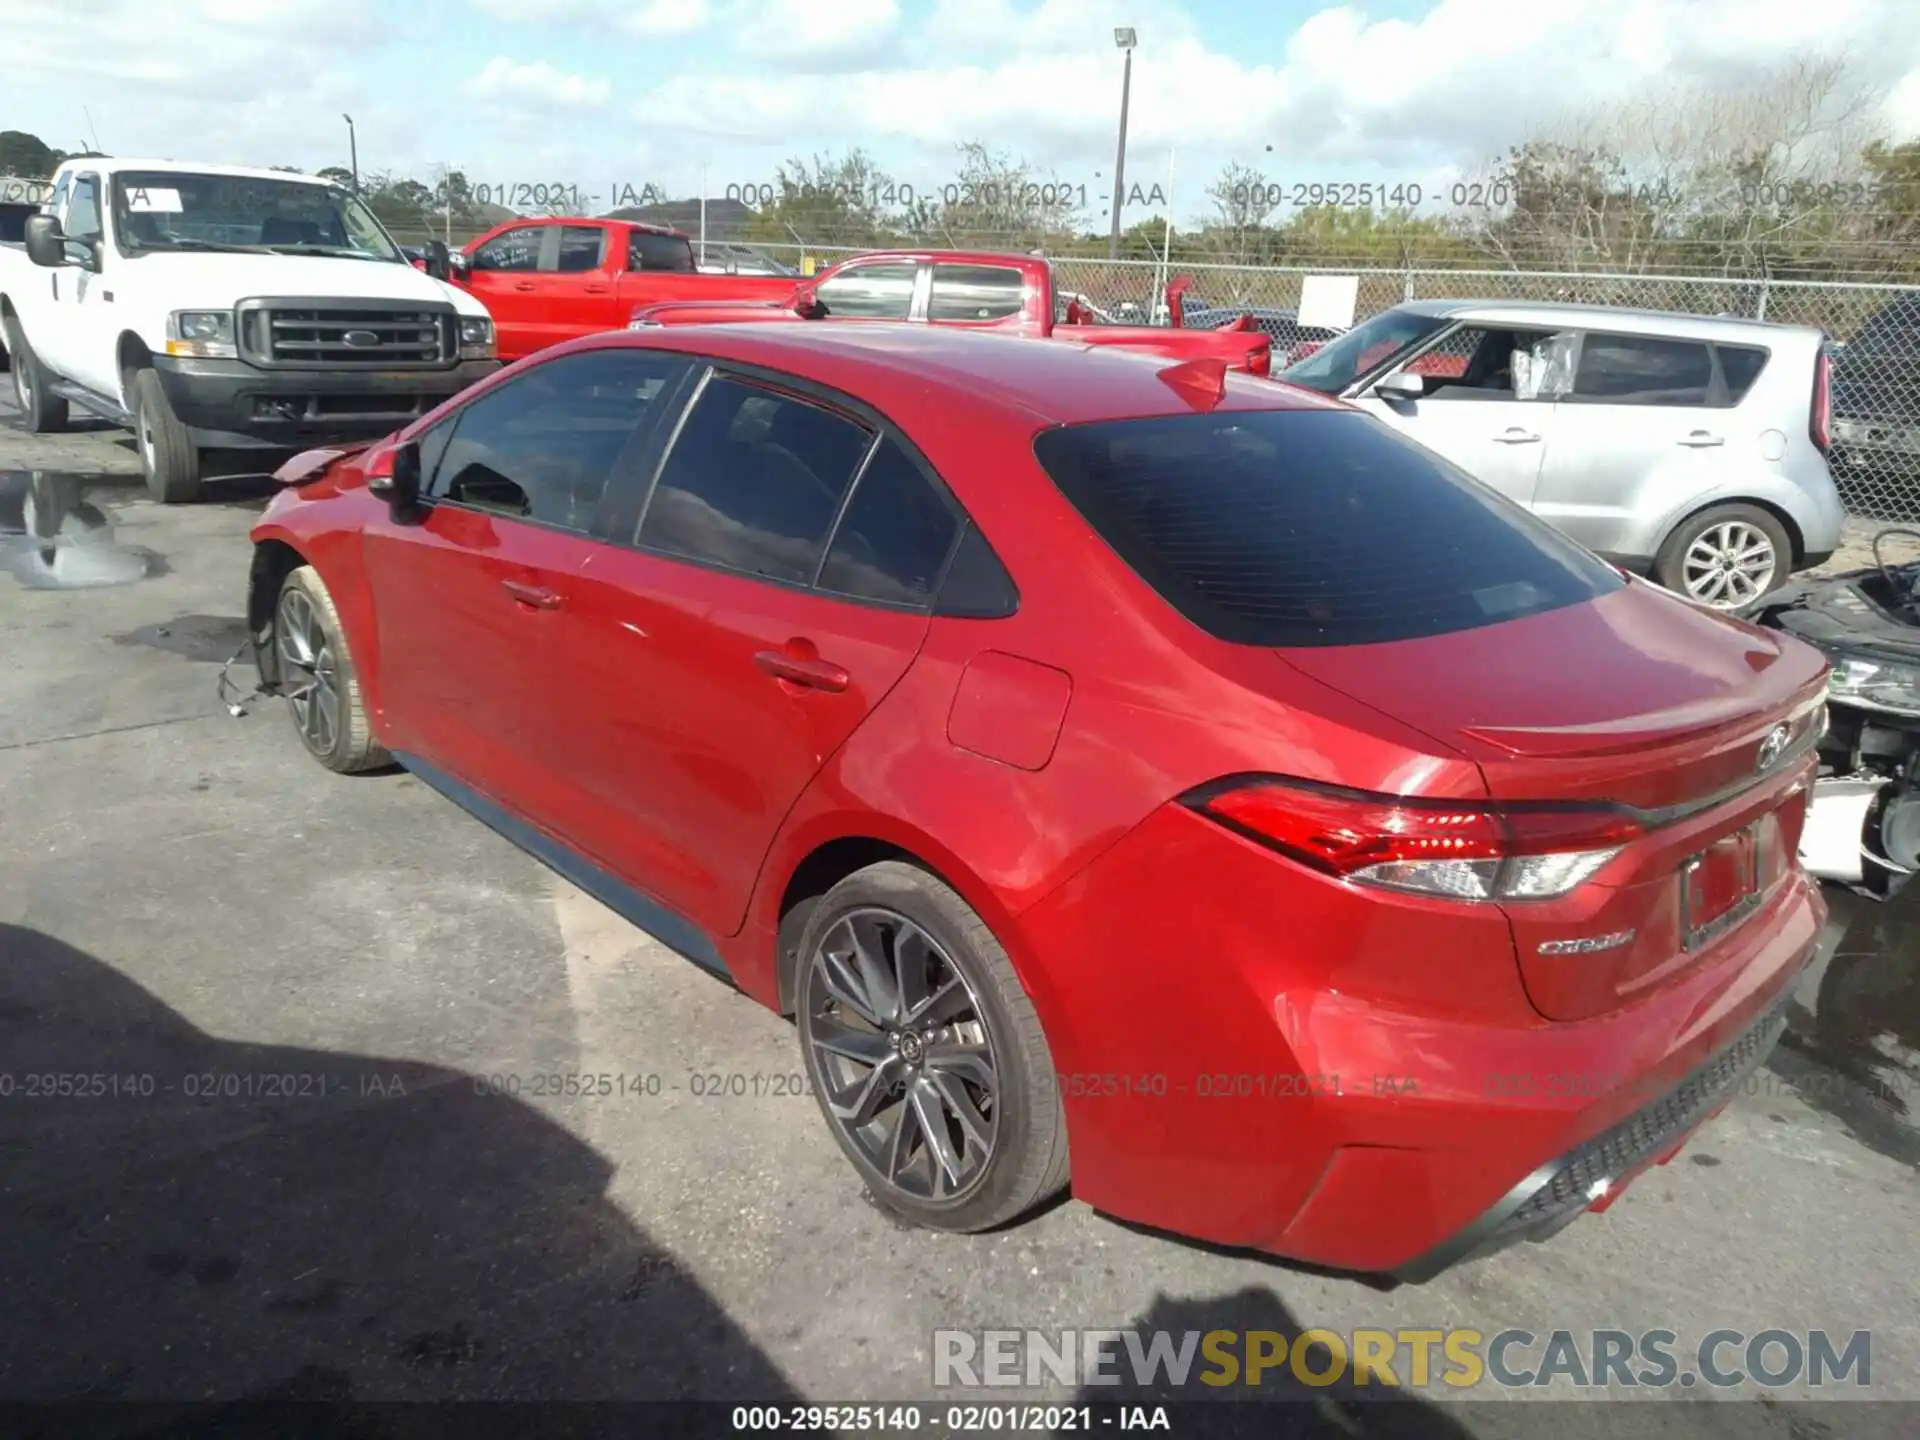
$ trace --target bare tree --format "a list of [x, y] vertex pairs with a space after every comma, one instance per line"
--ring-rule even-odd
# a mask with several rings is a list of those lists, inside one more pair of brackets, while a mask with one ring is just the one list
[[1873, 186], [1862, 156], [1876, 136], [1873, 117], [1886, 92], [1860, 80], [1841, 57], [1813, 57], [1788, 61], [1757, 82], [1672, 85], [1547, 126], [1461, 185], [1456, 196], [1467, 201], [1454, 220], [1482, 251], [1508, 265], [1635, 272], [1682, 267], [1753, 276], [1851, 247], [1856, 261], [1874, 259], [1857, 244], [1872, 206]]

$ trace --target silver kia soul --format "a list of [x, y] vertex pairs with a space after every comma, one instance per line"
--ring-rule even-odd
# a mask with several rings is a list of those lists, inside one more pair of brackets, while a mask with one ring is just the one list
[[1823, 563], [1838, 546], [1845, 512], [1828, 467], [1829, 375], [1823, 333], [1815, 328], [1594, 306], [1504, 301], [1445, 300], [1408, 303], [1381, 313], [1278, 373], [1276, 379], [1350, 401], [1453, 462], [1608, 559], [1715, 608], [1743, 608], [1799, 570]]

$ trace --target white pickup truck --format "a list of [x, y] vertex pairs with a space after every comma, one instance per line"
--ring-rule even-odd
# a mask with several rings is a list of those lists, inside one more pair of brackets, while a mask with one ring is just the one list
[[203, 451], [288, 451], [385, 435], [498, 367], [492, 322], [480, 301], [444, 281], [444, 254], [416, 269], [358, 197], [328, 181], [286, 172], [207, 165], [91, 157], [67, 161], [55, 174], [46, 210], [26, 220], [23, 244], [0, 243], [0, 316], [16, 397], [30, 431], [59, 431], [73, 404], [135, 431], [148, 488], [162, 502], [189, 501], [199, 493]]

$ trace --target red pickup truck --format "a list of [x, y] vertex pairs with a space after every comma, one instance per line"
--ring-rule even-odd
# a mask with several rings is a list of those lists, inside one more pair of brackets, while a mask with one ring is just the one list
[[523, 218], [502, 223], [450, 257], [449, 279], [484, 303], [495, 324], [497, 355], [506, 362], [583, 335], [625, 328], [636, 305], [710, 297], [783, 303], [792, 296], [796, 282], [792, 277], [700, 273], [689, 236], [668, 227], [615, 219]]
[[1271, 345], [1267, 335], [1239, 320], [1219, 329], [1178, 329], [1183, 281], [1169, 288], [1174, 327], [1103, 324], [1086, 303], [1059, 290], [1049, 261], [1033, 256], [961, 251], [889, 251], [860, 255], [841, 262], [809, 281], [787, 282], [785, 295], [717, 301], [681, 300], [635, 306], [627, 323], [632, 328], [662, 325], [814, 320], [915, 322], [993, 331], [1079, 343], [1128, 346], [1179, 360], [1224, 359], [1231, 368], [1266, 374], [1271, 370]]

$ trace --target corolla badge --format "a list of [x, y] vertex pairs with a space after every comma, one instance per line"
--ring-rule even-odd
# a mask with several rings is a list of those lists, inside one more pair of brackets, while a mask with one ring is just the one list
[[1759, 748], [1756, 770], [1762, 774], [1774, 767], [1788, 748], [1791, 735], [1791, 728], [1784, 723], [1775, 727], [1766, 737]]

